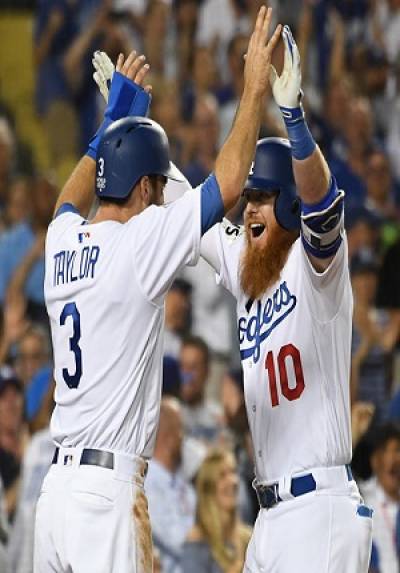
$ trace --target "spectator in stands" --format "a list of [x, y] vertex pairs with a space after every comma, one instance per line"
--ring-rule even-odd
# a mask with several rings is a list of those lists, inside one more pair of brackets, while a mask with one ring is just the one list
[[[190, 79], [190, 70], [193, 58], [196, 59], [195, 47], [194, 46], [196, 34], [198, 16], [199, 4], [198, 0], [175, 0], [174, 4], [176, 28], [176, 51], [175, 56], [178, 60], [178, 70], [177, 77], [181, 85]], [[209, 61], [213, 66], [213, 61], [210, 57]], [[213, 68], [215, 72], [215, 66]]]
[[[78, 130], [77, 119], [65, 73], [63, 62], [65, 52], [77, 33], [78, 29], [77, 17], [78, 13], [78, 2], [74, 1], [60, 0], [56, 2], [49, 0], [40, 0], [35, 13], [33, 55], [36, 70], [36, 110], [44, 120], [49, 141], [49, 150], [53, 166], [58, 166], [66, 157], [75, 158], [78, 150], [77, 146]], [[62, 138], [60, 134], [60, 126], [62, 126]]]
[[[50, 437], [49, 424], [53, 406], [52, 395], [55, 387], [51, 386], [50, 390], [41, 405], [39, 411], [32, 412], [28, 416], [30, 429], [33, 434], [30, 442], [25, 451], [22, 462], [20, 486], [14, 521], [10, 529], [7, 551], [9, 571], [15, 573], [33, 573], [33, 551], [35, 508], [39, 496], [43, 480], [50, 466], [54, 451], [54, 444]], [[31, 424], [36, 419], [36, 428]], [[39, 425], [42, 429], [38, 431]]]
[[388, 159], [385, 153], [379, 149], [374, 149], [368, 157], [366, 173], [367, 193], [367, 205], [373, 210], [380, 214], [382, 218], [392, 218], [399, 215], [395, 210], [395, 192], [393, 176], [392, 176]]
[[171, 7], [168, 2], [161, 0], [149, 0], [145, 12], [144, 43], [144, 51], [147, 55], [148, 61], [151, 62], [152, 70], [152, 74], [165, 75], [165, 69], [166, 43], [169, 19]]
[[342, 157], [337, 157], [331, 156], [330, 161], [330, 166], [333, 174], [336, 178], [340, 188], [346, 189], [346, 201], [348, 207], [359, 206], [366, 200], [366, 186], [365, 181], [367, 160], [370, 153], [376, 146], [376, 141], [374, 137], [374, 125], [371, 105], [368, 99], [364, 97], [358, 96], [353, 98], [348, 105], [348, 114], [346, 123], [344, 126], [344, 136], [345, 146], [342, 152]]
[[182, 102], [182, 114], [185, 121], [191, 121], [193, 118], [197, 101], [203, 97], [214, 93], [216, 84], [217, 72], [217, 68], [210, 48], [205, 46], [198, 46], [193, 49], [191, 76], [187, 78], [183, 85]]
[[7, 571], [7, 567], [6, 550], [8, 539], [8, 526], [6, 514], [5, 504], [4, 489], [2, 481], [0, 476], [0, 571]]
[[18, 480], [20, 472], [20, 467], [24, 450], [27, 439], [27, 429], [24, 420], [24, 394], [22, 384], [11, 369], [4, 367], [0, 371], [0, 478], [2, 479], [5, 489], [6, 510], [9, 519], [12, 519], [16, 507], [18, 487]]
[[231, 434], [232, 448], [235, 454], [239, 479], [238, 507], [240, 516], [245, 523], [252, 524], [254, 523], [259, 510], [259, 506], [255, 491], [252, 486], [252, 482], [254, 478], [254, 461], [244, 396], [243, 379], [243, 373], [241, 368], [235, 370], [231, 370], [224, 375], [222, 379], [222, 390], [221, 395], [223, 408], [224, 412], [225, 424]]
[[207, 46], [212, 49], [214, 56], [217, 60], [219, 69], [223, 82], [227, 80], [227, 48], [233, 36], [239, 32], [246, 34], [249, 32], [250, 24], [250, 18], [243, 4], [240, 0], [205, 0], [200, 7], [196, 43], [201, 46]]
[[169, 397], [163, 399], [161, 403], [159, 426], [153, 457], [149, 464], [148, 474], [145, 481], [145, 488], [149, 506], [149, 513], [153, 536], [153, 543], [159, 552], [163, 570], [172, 573], [179, 573], [181, 569], [180, 565], [182, 545], [194, 522], [195, 510], [195, 493], [193, 487], [185, 479], [180, 471], [182, 456], [183, 427], [181, 407], [176, 399]]
[[46, 365], [35, 374], [25, 391], [25, 413], [29, 428], [30, 433], [32, 434], [48, 427], [50, 417], [54, 407], [54, 391], [55, 387], [52, 372], [52, 366]]
[[90, 140], [97, 128], [99, 119], [96, 103], [97, 89], [92, 77], [92, 58], [94, 50], [105, 50], [115, 62], [119, 53], [128, 53], [134, 48], [122, 26], [122, 20], [115, 17], [115, 12], [111, 11], [112, 4], [110, 0], [92, 0], [87, 2], [78, 2], [77, 7], [77, 14], [78, 28], [74, 37], [66, 48], [63, 58], [63, 65], [65, 76], [78, 121], [79, 129], [77, 143], [79, 154], [85, 153]]
[[352, 442], [353, 450], [355, 449], [360, 441], [370, 428], [375, 411], [375, 407], [372, 403], [358, 401], [352, 404], [351, 414]]
[[376, 261], [372, 253], [368, 251], [362, 251], [351, 260], [351, 276], [354, 300], [351, 382], [351, 389], [353, 402], [358, 401], [370, 402], [374, 405], [376, 410], [375, 415], [377, 420], [381, 420], [385, 417], [392, 388], [393, 371], [391, 366], [393, 362], [393, 350], [399, 334], [399, 321], [391, 320], [387, 312], [376, 309], [375, 302], [378, 268]]
[[400, 313], [400, 267], [399, 263], [400, 257], [400, 238], [394, 244], [387, 249], [384, 255], [379, 277], [379, 281], [377, 295], [377, 303], [378, 307], [388, 309], [396, 313]]
[[4, 226], [4, 230], [11, 228], [29, 219], [30, 213], [30, 202], [29, 198], [30, 194], [31, 182], [28, 178], [20, 176], [11, 181], [6, 193], [6, 199], [3, 216]]
[[24, 400], [23, 385], [12, 370], [6, 367], [2, 367], [0, 371], [0, 448], [5, 451], [12, 453], [17, 458], [21, 458], [23, 449], [22, 436], [22, 432], [24, 420]]
[[39, 325], [31, 325], [20, 340], [16, 350], [16, 358], [15, 365], [17, 373], [25, 388], [29, 386], [33, 378], [39, 371], [48, 366], [50, 358], [50, 344], [48, 332]]
[[184, 340], [182, 346], [180, 356], [180, 363], [183, 381], [182, 390], [182, 398], [184, 405], [183, 413], [184, 421], [185, 433], [205, 442], [209, 443], [218, 440], [222, 427], [222, 413], [218, 404], [206, 398], [207, 383], [209, 374], [210, 358], [208, 346], [200, 337], [191, 336]]
[[[220, 370], [225, 371], [230, 358], [238, 347], [236, 332], [236, 318], [233, 298], [225, 290], [220, 288], [217, 284], [214, 270], [201, 257], [196, 266], [184, 268], [183, 275], [192, 285], [192, 302], [193, 312], [191, 332], [205, 341], [211, 353], [212, 367], [218, 366]], [[213, 395], [220, 393], [218, 389]]]
[[246, 53], [248, 42], [248, 35], [236, 33], [231, 39], [227, 47], [227, 58], [229, 77], [227, 82], [221, 88], [218, 92], [218, 97], [220, 104], [220, 120], [221, 126], [219, 144], [222, 145], [226, 138], [229, 132], [231, 123], [234, 117], [237, 104], [242, 93], [243, 83], [244, 53]]
[[[42, 317], [44, 312], [44, 293], [43, 289], [44, 275], [44, 235], [51, 220], [57, 196], [57, 189], [51, 181], [44, 177], [37, 177], [32, 185], [31, 194], [31, 219], [17, 225], [4, 234], [0, 242], [0, 301], [4, 304], [7, 288], [14, 273], [20, 265], [27, 266], [24, 290], [25, 295], [32, 307], [33, 316], [36, 312]], [[36, 249], [40, 251], [38, 255]]]
[[4, 364], [12, 364], [14, 358], [16, 346], [23, 335], [28, 329], [31, 323], [26, 315], [26, 303], [24, 298], [17, 297], [14, 301], [7, 299], [7, 303], [2, 307], [0, 307], [0, 366]]
[[377, 253], [380, 251], [380, 232], [381, 218], [365, 205], [361, 205], [345, 211], [345, 221], [348, 241], [349, 259], [356, 255], [362, 251]]
[[214, 96], [210, 94], [203, 94], [196, 98], [193, 122], [194, 139], [193, 144], [193, 157], [191, 161], [184, 169], [184, 174], [194, 188], [202, 183], [212, 170], [218, 153], [219, 131], [219, 124], [218, 105]]
[[7, 552], [9, 571], [16, 573], [33, 573], [33, 549], [35, 510], [43, 480], [50, 466], [54, 450], [54, 444], [51, 439], [48, 427], [34, 434], [24, 456], [21, 474], [21, 480], [14, 522], [10, 529]]
[[376, 215], [382, 220], [382, 226], [380, 230], [383, 246], [386, 247], [393, 243], [400, 235], [399, 209], [395, 202], [396, 196], [396, 191], [392, 175], [390, 169], [389, 161], [385, 153], [379, 149], [375, 149], [368, 155], [366, 170], [366, 188], [367, 192], [366, 201], [366, 206]]
[[184, 279], [178, 278], [173, 283], [166, 297], [165, 304], [165, 320], [164, 343], [164, 355], [168, 355], [178, 359], [182, 341], [182, 337], [188, 334], [190, 328], [191, 316], [191, 294], [192, 288], [190, 283]]
[[0, 116], [0, 211], [2, 211], [5, 207], [6, 198], [7, 192], [15, 166], [16, 157], [15, 156], [15, 146], [16, 148], [15, 136], [9, 123], [6, 118]]
[[170, 156], [172, 161], [181, 167], [187, 164], [188, 160], [191, 155], [192, 143], [192, 139], [190, 136], [190, 131], [184, 124], [181, 114], [181, 104], [179, 98], [178, 87], [176, 81], [159, 79], [154, 82], [153, 89], [152, 111], [151, 114], [152, 118], [163, 126], [168, 135], [170, 150]]
[[400, 428], [392, 424], [386, 424], [376, 429], [372, 439], [371, 465], [374, 476], [360, 487], [366, 504], [374, 509], [373, 543], [375, 547], [375, 561], [378, 565], [379, 573], [398, 573], [399, 567], [397, 541], [399, 533], [400, 519], [399, 513], [400, 507]]
[[323, 101], [321, 107], [323, 111], [322, 116], [318, 117], [316, 127], [318, 135], [318, 142], [329, 160], [343, 157], [345, 152], [345, 140], [344, 136], [346, 123], [349, 121], [350, 107], [350, 103], [353, 97], [353, 86], [347, 77], [339, 77], [331, 80], [326, 90], [321, 93]]
[[196, 480], [197, 502], [196, 522], [194, 527], [190, 532], [183, 549], [182, 568], [183, 573], [238, 573], [242, 571], [244, 563], [246, 549], [252, 531], [240, 521], [237, 510], [238, 498], [238, 479], [234, 457], [231, 452], [224, 450], [211, 450], [204, 461], [200, 469]]

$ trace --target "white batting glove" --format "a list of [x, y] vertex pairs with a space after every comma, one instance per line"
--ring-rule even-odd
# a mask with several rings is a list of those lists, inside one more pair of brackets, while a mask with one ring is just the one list
[[108, 55], [104, 52], [100, 51], [96, 51], [93, 55], [92, 61], [95, 71], [93, 74], [93, 78], [99, 88], [100, 92], [105, 100], [106, 103], [108, 103], [109, 92], [109, 88], [115, 69], [115, 67]]
[[282, 33], [282, 38], [284, 42], [284, 63], [282, 72], [280, 77], [272, 64], [270, 67], [269, 79], [275, 101], [280, 108], [297, 108], [300, 106], [302, 94], [301, 87], [301, 77], [300, 56], [299, 51], [291, 32], [289, 26], [284, 26]]

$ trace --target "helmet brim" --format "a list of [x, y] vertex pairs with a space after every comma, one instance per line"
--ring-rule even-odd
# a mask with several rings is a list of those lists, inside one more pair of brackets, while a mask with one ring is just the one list
[[267, 194], [275, 194], [279, 192], [280, 186], [277, 182], [269, 179], [253, 177], [248, 177], [248, 178], [243, 189], [243, 195], [247, 191], [252, 191], [250, 190], [264, 192]]
[[180, 170], [176, 167], [174, 163], [170, 161], [169, 165], [169, 169], [165, 174], [166, 177], [175, 181], [182, 182], [186, 182], [187, 180]]

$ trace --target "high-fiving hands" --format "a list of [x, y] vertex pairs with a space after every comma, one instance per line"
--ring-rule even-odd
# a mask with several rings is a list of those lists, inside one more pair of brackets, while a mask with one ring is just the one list
[[101, 94], [106, 102], [108, 102], [109, 90], [111, 82], [115, 69], [115, 67], [108, 55], [102, 51], [96, 51], [93, 55], [92, 61], [95, 71], [93, 74], [93, 78], [98, 87]]
[[272, 9], [264, 6], [259, 10], [254, 29], [249, 41], [248, 49], [245, 56], [244, 79], [245, 88], [254, 91], [257, 96], [264, 96], [267, 92], [269, 85], [269, 76], [272, 54], [279, 40], [282, 28], [281, 24], [277, 26], [270, 40], [268, 40], [269, 31], [272, 15]]
[[301, 86], [301, 77], [300, 56], [299, 51], [290, 29], [288, 26], [284, 26], [282, 33], [282, 37], [284, 44], [284, 63], [281, 75], [279, 76], [274, 66], [270, 64], [269, 78], [274, 99], [278, 106], [282, 108], [295, 108], [299, 107], [302, 95]]
[[152, 87], [150, 84], [142, 85], [150, 68], [149, 64], [145, 63], [145, 56], [141, 55], [137, 56], [136, 51], [132, 51], [126, 59], [121, 53], [119, 56], [115, 67], [113, 63], [107, 54], [102, 51], [96, 51], [93, 55], [92, 62], [95, 69], [93, 76], [94, 80], [98, 86], [101, 93], [106, 102], [108, 101], [110, 85], [115, 71], [133, 81], [138, 85], [142, 87], [146, 93], [151, 94]]

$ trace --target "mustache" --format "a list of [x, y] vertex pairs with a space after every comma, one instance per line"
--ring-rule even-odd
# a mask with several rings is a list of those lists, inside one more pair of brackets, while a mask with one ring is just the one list
[[266, 242], [262, 247], [254, 246], [251, 242], [248, 230], [246, 228], [246, 247], [241, 260], [240, 269], [240, 282], [243, 292], [250, 298], [254, 300], [260, 299], [269, 288], [279, 280], [283, 268], [286, 263], [290, 250], [298, 235], [298, 231], [290, 232], [277, 225], [269, 228]]

